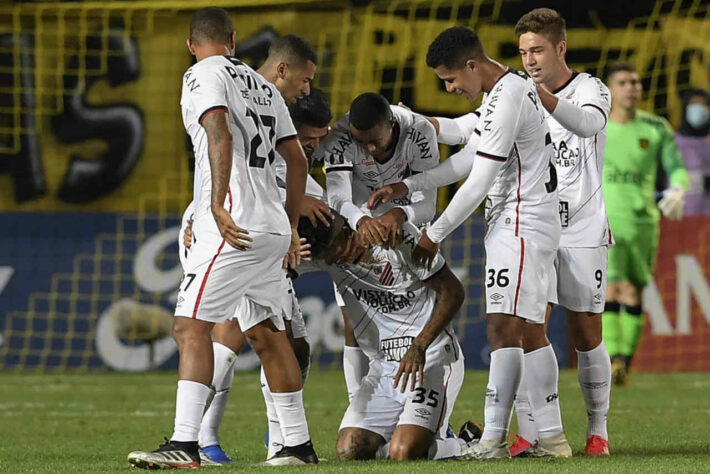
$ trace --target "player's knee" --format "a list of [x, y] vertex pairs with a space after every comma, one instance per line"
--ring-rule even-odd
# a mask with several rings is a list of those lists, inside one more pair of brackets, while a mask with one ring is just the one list
[[336, 446], [336, 457], [340, 460], [370, 460], [375, 458], [378, 449], [383, 440], [377, 440], [373, 437], [369, 436], [362, 430], [345, 428], [339, 432], [338, 440]]
[[199, 324], [205, 322], [192, 320], [180, 317], [175, 317], [172, 328], [172, 335], [179, 347], [191, 344], [195, 344], [203, 342], [205, 338], [209, 339], [209, 331], [211, 327], [204, 324]]
[[391, 460], [401, 461], [421, 459], [425, 457], [427, 453], [418, 448], [414, 443], [409, 443], [403, 440], [392, 440], [389, 451], [389, 456]]

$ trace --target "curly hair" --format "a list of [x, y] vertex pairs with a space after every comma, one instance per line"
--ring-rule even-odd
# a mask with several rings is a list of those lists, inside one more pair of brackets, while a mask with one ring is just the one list
[[486, 56], [482, 45], [476, 33], [472, 30], [468, 28], [460, 26], [455, 26], [443, 31], [435, 39], [430, 45], [427, 52], [426, 59], [427, 66], [434, 69], [440, 66], [444, 66], [448, 69], [462, 69], [465, 65], [467, 60], [472, 59], [480, 59]]

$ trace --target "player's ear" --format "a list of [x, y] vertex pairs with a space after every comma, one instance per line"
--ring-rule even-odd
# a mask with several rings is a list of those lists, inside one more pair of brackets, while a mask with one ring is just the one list
[[467, 59], [465, 63], [465, 68], [467, 68], [473, 71], [474, 69], [475, 71], [476, 64], [475, 60], [471, 59]]
[[280, 62], [277, 66], [277, 71], [279, 78], [284, 79], [288, 69], [288, 64], [284, 62]]
[[195, 55], [195, 52], [194, 52], [192, 43], [190, 38], [189, 37], [186, 41], [186, 46], [187, 44], [188, 49], [192, 55]]
[[558, 42], [557, 47], [556, 46], [558, 56], [563, 57], [565, 56], [567, 49], [567, 44], [565, 40], [562, 40]]
[[236, 36], [236, 32], [232, 32], [229, 39], [228, 47], [231, 55], [234, 55], [235, 53]]

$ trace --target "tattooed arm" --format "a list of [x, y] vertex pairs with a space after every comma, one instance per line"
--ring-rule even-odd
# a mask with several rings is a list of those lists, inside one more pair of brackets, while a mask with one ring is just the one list
[[232, 163], [232, 137], [229, 127], [227, 110], [217, 109], [205, 115], [201, 123], [206, 132], [208, 143], [208, 153], [211, 175], [211, 209], [221, 235], [230, 245], [240, 250], [244, 250], [252, 246], [248, 243], [253, 240], [248, 235], [248, 231], [240, 228], [235, 224], [230, 214], [229, 210], [225, 209], [225, 202], [229, 189], [229, 185]]

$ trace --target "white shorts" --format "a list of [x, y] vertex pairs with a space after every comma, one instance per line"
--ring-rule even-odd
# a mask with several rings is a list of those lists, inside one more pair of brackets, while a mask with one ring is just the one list
[[293, 339], [307, 338], [307, 333], [305, 321], [295, 292], [291, 278], [287, 277], [284, 270], [284, 283], [286, 290], [283, 301], [284, 311], [284, 319], [290, 321]]
[[189, 317], [215, 323], [227, 321], [234, 316], [239, 302], [244, 297], [249, 301], [243, 305], [245, 310], [236, 314], [243, 332], [265, 320], [272, 319], [277, 326], [283, 328], [282, 316], [283, 310], [282, 299], [285, 292], [282, 273], [282, 264], [283, 258], [290, 244], [290, 236], [255, 232], [249, 234], [253, 238], [252, 247], [244, 251], [233, 248], [222, 239], [220, 235], [204, 232], [194, 244], [186, 263], [184, 278], [180, 285], [175, 312], [175, 316]]
[[[359, 428], [374, 432], [382, 436], [386, 441], [390, 440], [397, 426], [402, 425], [415, 425], [423, 427], [436, 434], [441, 430], [445, 431], [455, 400], [447, 397], [457, 396], [464, 377], [463, 361], [461, 357], [457, 363], [427, 367], [424, 373], [424, 383], [417, 387], [412, 391], [408, 389], [403, 393], [393, 387], [394, 378], [382, 375], [381, 360], [371, 363], [368, 375], [363, 378], [359, 389], [354, 395], [341, 423], [339, 430], [346, 428]], [[447, 391], [449, 385], [458, 390]]]
[[548, 300], [554, 284], [554, 266], [555, 250], [541, 248], [527, 240], [506, 232], [497, 232], [493, 235], [488, 235], [485, 241], [486, 257], [485, 277], [487, 309], [487, 314], [498, 313], [518, 316], [534, 323], [540, 324], [544, 323]]
[[604, 308], [606, 288], [608, 252], [607, 245], [594, 248], [558, 248], [554, 264], [555, 268], [555, 278], [556, 298], [549, 301], [573, 311], [581, 312], [602, 313]]

